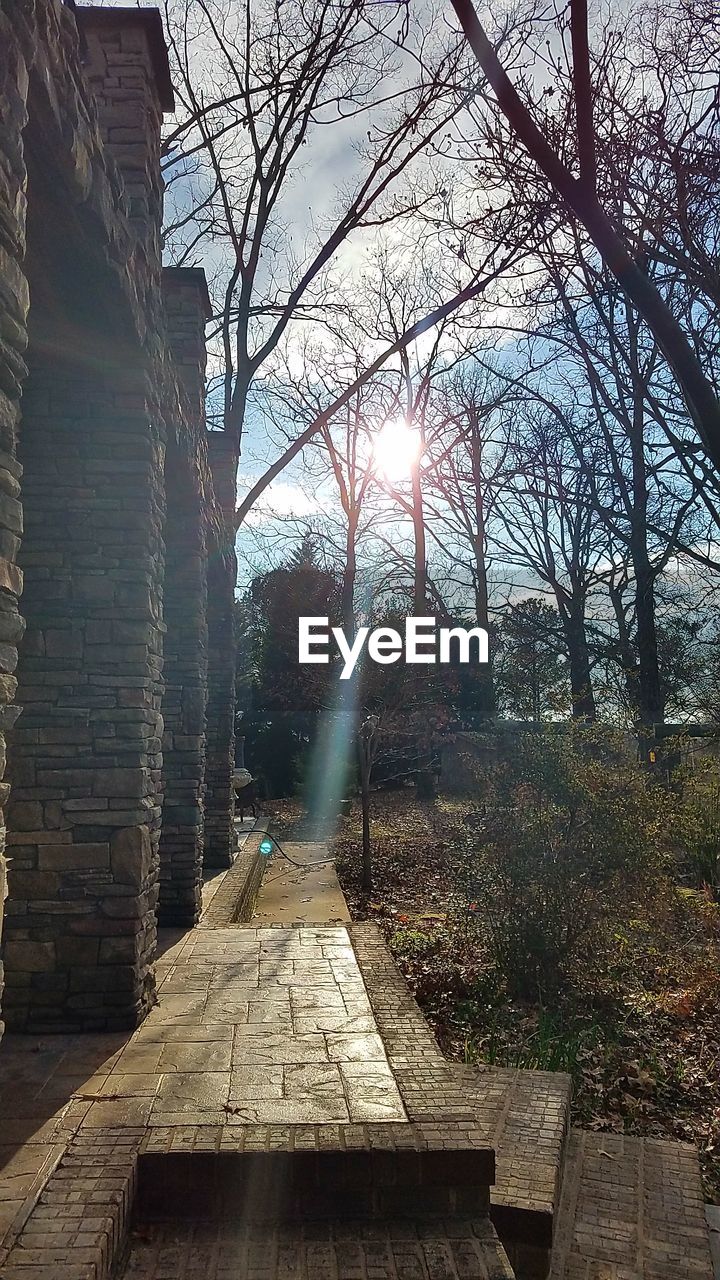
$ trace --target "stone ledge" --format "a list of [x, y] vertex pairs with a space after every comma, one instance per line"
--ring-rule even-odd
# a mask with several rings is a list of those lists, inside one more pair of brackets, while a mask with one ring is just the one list
[[267, 860], [259, 851], [259, 846], [268, 824], [268, 819], [259, 818], [247, 835], [232, 866], [227, 871], [202, 917], [200, 928], [221, 928], [248, 921], [251, 917], [256, 897], [259, 891]]

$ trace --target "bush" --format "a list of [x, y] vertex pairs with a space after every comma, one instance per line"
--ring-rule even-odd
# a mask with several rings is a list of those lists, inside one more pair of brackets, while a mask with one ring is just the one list
[[612, 739], [595, 731], [570, 736], [532, 735], [519, 740], [513, 761], [497, 768], [480, 844], [467, 859], [466, 886], [493, 958], [505, 977], [511, 994], [520, 998], [542, 998], [564, 984], [571, 966], [589, 962], [594, 948], [603, 945], [609, 920], [617, 921], [638, 891], [655, 883], [664, 860], [663, 833], [672, 796], [652, 785], [637, 767], [623, 762]]
[[677, 838], [680, 875], [695, 888], [709, 888], [717, 898], [720, 887], [720, 782], [718, 778], [718, 761], [710, 758], [703, 758], [677, 771], [674, 780], [679, 789], [681, 800]]

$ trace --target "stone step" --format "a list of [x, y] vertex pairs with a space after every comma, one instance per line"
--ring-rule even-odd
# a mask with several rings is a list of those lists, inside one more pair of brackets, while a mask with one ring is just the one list
[[495, 1175], [494, 1154], [471, 1127], [458, 1124], [418, 1125], [386, 1122], [361, 1125], [269, 1126], [236, 1126], [223, 1131], [221, 1149], [216, 1149], [217, 1129], [196, 1129], [192, 1149], [187, 1149], [187, 1132], [159, 1143], [157, 1135], [149, 1135], [141, 1145], [138, 1164], [137, 1212], [143, 1219], [189, 1214], [205, 1218], [240, 1216], [255, 1221], [366, 1219], [378, 1220], [389, 1217], [484, 1215], [489, 1211], [489, 1189]]
[[600, 1134], [571, 1129], [568, 1141], [550, 1280], [586, 1280], [587, 1276], [604, 1280], [713, 1280], [713, 1265], [696, 1147], [675, 1141], [611, 1134]]
[[367, 1224], [330, 1221], [308, 1224], [254, 1227], [237, 1220], [188, 1221], [174, 1220], [139, 1224], [132, 1236], [124, 1280], [154, 1280], [171, 1275], [223, 1280], [228, 1276], [257, 1277], [267, 1280], [353, 1280], [368, 1276], [375, 1280], [493, 1280], [515, 1280], [513, 1270], [488, 1218], [417, 1220], [404, 1218]]

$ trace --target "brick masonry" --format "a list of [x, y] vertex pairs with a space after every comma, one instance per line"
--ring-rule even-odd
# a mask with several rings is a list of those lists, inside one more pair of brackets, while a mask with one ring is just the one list
[[430, 1029], [393, 960], [377, 926], [357, 923], [349, 931], [381, 1035], [410, 1119], [470, 1116], [478, 1137], [496, 1151], [497, 1173], [491, 1192], [491, 1215], [511, 1261], [525, 1277], [544, 1277], [548, 1268], [560, 1191], [563, 1154], [570, 1108], [570, 1080], [563, 1074], [489, 1068], [466, 1068], [446, 1062]]
[[251, 1280], [358, 1280], [513, 1280], [513, 1273], [487, 1218], [444, 1221], [409, 1222], [405, 1219], [366, 1224], [354, 1222], [312, 1223], [297, 1227], [282, 1225], [269, 1230], [239, 1223], [199, 1223], [193, 1226], [173, 1224], [142, 1224], [135, 1236], [126, 1275], [127, 1280], [172, 1280], [181, 1273], [185, 1280], [228, 1280], [239, 1275]]
[[[351, 1280], [412, 1276], [414, 1280], [545, 1277], [551, 1261], [547, 1228], [552, 1233], [552, 1280], [713, 1280], [696, 1153], [684, 1144], [569, 1132], [560, 1201], [551, 1200], [560, 1182], [551, 1157], [557, 1137], [554, 1078], [546, 1073], [473, 1071], [444, 1062], [375, 926], [354, 926], [356, 954], [365, 983], [358, 985], [345, 928], [255, 928], [225, 927], [193, 930], [163, 952], [160, 1007], [132, 1038], [90, 1037], [81, 1050], [70, 1037], [48, 1066], [18, 1067], [22, 1078], [52, 1070], [37, 1099], [67, 1098], [63, 1083], [76, 1090], [48, 1137], [52, 1140], [0, 1256], [2, 1280], [101, 1278], [122, 1260], [133, 1200], [135, 1227], [127, 1275], [169, 1280], [203, 1266], [223, 1280], [245, 1264], [271, 1280], [291, 1277], [289, 1250], [294, 1250], [295, 1275]], [[386, 1101], [374, 1101], [379, 1120], [329, 1120], [328, 1072], [349, 1072], [347, 1084], [363, 1086], [369, 1049], [385, 1053], [407, 1114], [382, 1119]], [[229, 1104], [218, 1109], [214, 1082], [229, 1067]], [[264, 1120], [252, 1119], [253, 1097], [261, 1100]], [[297, 1123], [302, 1106], [319, 1119]], [[476, 1255], [469, 1246], [475, 1234], [484, 1246]], [[489, 1190], [496, 1149], [497, 1185]], [[351, 1017], [353, 1034], [338, 1034]], [[488, 1203], [499, 1241], [489, 1229]], [[258, 999], [249, 983], [257, 970]], [[381, 1050], [373, 1025], [386, 1037]]]
[[1, 1280], [104, 1280], [111, 1275], [125, 1247], [136, 1192], [137, 1152], [142, 1133], [129, 1129], [99, 1133], [83, 1128], [70, 1142], [60, 1163], [47, 1181], [40, 1199], [17, 1234], [0, 1253]]
[[584, 1280], [597, 1276], [607, 1280], [714, 1280], [697, 1154], [693, 1146], [678, 1142], [572, 1130], [568, 1144], [558, 1231], [550, 1280]]

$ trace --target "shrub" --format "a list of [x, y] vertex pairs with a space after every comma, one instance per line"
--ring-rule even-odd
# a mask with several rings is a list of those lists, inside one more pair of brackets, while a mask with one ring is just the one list
[[718, 777], [718, 761], [710, 758], [701, 758], [677, 771], [674, 781], [680, 792], [681, 805], [677, 827], [677, 839], [680, 875], [697, 888], [710, 888], [716, 897], [720, 888], [720, 781]]
[[572, 965], [589, 961], [594, 948], [602, 944], [609, 919], [617, 920], [639, 889], [655, 881], [663, 861], [663, 829], [672, 796], [650, 784], [638, 767], [624, 762], [611, 739], [595, 732], [582, 734], [530, 736], [520, 739], [513, 760], [497, 769], [480, 845], [468, 856], [465, 887], [477, 905], [477, 915], [495, 961], [505, 977], [511, 994], [521, 998], [543, 997], [563, 984]]

